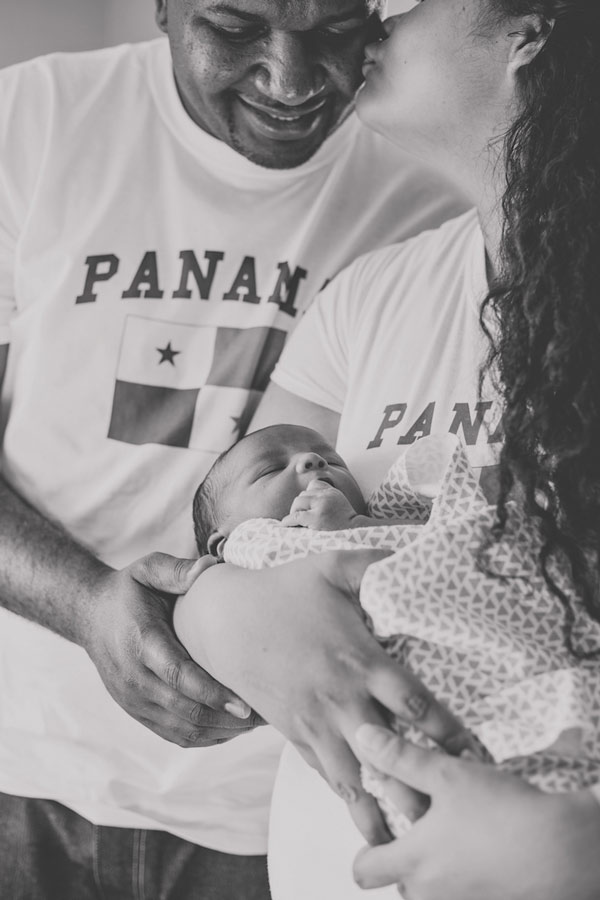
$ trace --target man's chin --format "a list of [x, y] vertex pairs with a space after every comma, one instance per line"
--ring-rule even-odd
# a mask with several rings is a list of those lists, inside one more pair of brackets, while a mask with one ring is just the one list
[[234, 137], [231, 142], [232, 148], [253, 163], [261, 167], [272, 169], [291, 169], [300, 166], [309, 160], [319, 149], [326, 137], [316, 143], [312, 143], [307, 146], [297, 146], [295, 142], [273, 141], [271, 146], [264, 146], [264, 143], [253, 143], [245, 140], [241, 140]]

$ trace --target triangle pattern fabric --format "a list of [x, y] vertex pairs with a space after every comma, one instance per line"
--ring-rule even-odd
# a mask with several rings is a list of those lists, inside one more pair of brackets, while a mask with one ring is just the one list
[[[600, 662], [575, 659], [565, 647], [563, 608], [542, 577], [538, 562], [541, 539], [537, 526], [516, 503], [509, 504], [508, 523], [501, 541], [489, 543], [496, 509], [488, 504], [458, 439], [445, 435], [443, 441], [427, 437], [420, 440], [395, 464], [370, 500], [370, 510], [382, 523], [371, 527], [328, 532], [284, 527], [276, 520], [254, 519], [234, 530], [226, 545], [226, 560], [250, 568], [278, 565], [320, 551], [374, 547], [390, 550], [393, 554], [367, 568], [361, 585], [360, 602], [373, 633], [397, 661], [415, 673], [438, 698], [447, 705], [480, 740], [497, 766], [522, 776], [546, 791], [577, 790], [600, 782]], [[575, 632], [578, 644], [586, 649], [600, 648], [600, 628], [570, 596], [576, 615]], [[393, 830], [401, 834], [408, 824], [384, 803]], [[568, 594], [569, 584], [566, 574], [557, 570], [552, 573]], [[417, 730], [409, 729], [406, 736], [419, 743], [429, 743]], [[380, 787], [366, 774], [369, 790], [381, 797]], [[407, 524], [385, 524], [388, 516], [403, 519]]]

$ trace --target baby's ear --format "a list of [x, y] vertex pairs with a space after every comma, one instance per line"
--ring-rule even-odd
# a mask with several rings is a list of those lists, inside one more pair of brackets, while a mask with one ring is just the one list
[[223, 555], [226, 538], [221, 532], [215, 531], [209, 537], [207, 543], [207, 552], [221, 562], [223, 559]]

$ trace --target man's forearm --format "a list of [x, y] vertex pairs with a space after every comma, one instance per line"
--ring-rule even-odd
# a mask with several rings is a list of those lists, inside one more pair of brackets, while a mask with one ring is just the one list
[[48, 520], [32, 507], [0, 477], [0, 606], [38, 623], [79, 644], [83, 641], [95, 587], [111, 570], [75, 541], [58, 526]]

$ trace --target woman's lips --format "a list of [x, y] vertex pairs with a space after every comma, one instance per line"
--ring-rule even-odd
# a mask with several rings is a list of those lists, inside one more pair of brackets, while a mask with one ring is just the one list
[[365, 78], [367, 74], [375, 65], [375, 60], [367, 59], [363, 62], [362, 69], [362, 73]]
[[377, 60], [374, 53], [379, 46], [379, 44], [372, 44], [366, 46], [365, 51], [365, 56], [362, 67], [362, 71], [364, 76], [366, 76], [366, 73], [377, 64]]
[[296, 106], [288, 106], [280, 105], [276, 107], [269, 106], [238, 94], [238, 99], [244, 116], [256, 130], [270, 137], [275, 137], [282, 140], [296, 140], [308, 137], [315, 131], [326, 114], [327, 104], [327, 98], [323, 97], [316, 101]]

